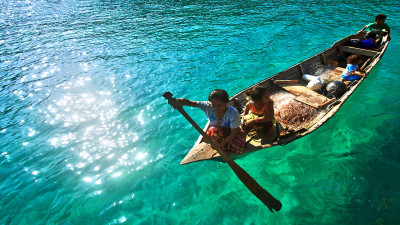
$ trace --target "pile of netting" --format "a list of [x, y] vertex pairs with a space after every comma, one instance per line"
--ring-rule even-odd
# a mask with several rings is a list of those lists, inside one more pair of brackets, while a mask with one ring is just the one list
[[[337, 74], [334, 72], [335, 66], [327, 65], [323, 65], [319, 63], [317, 63], [310, 65], [308, 68], [308, 73], [319, 77], [322, 79], [324, 83], [327, 83], [331, 81], [337, 80]], [[341, 71], [338, 72], [341, 74]]]
[[274, 106], [275, 116], [276, 120], [280, 122], [287, 130], [298, 130], [304, 127], [310, 123], [314, 119], [318, 112], [318, 110], [308, 105], [302, 103], [295, 100], [294, 99], [293, 95], [284, 93], [279, 93], [271, 96], [274, 101]]

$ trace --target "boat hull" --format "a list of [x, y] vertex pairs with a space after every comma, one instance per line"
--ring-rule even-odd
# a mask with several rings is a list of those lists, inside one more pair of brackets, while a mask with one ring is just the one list
[[[315, 67], [322, 68], [323, 72], [320, 76], [324, 76], [325, 82], [339, 81], [343, 70], [346, 66], [346, 58], [351, 54], [360, 54], [363, 58], [361, 69], [367, 76], [382, 57], [388, 46], [389, 41], [384, 39], [379, 49], [368, 50], [350, 46], [351, 39], [362, 39], [364, 33], [351, 35], [336, 42], [329, 48], [285, 70], [263, 80], [245, 89], [231, 97], [229, 104], [241, 111], [247, 102], [246, 97], [244, 93], [256, 85], [260, 85], [268, 88], [275, 105], [275, 115], [278, 122], [275, 126], [274, 134], [268, 135], [262, 133], [250, 134], [247, 135], [245, 148], [243, 154], [228, 153], [232, 159], [237, 159], [259, 150], [289, 143], [302, 137], [314, 131], [335, 115], [344, 103], [366, 78], [347, 84], [347, 89], [343, 95], [335, 97], [322, 92], [316, 92], [306, 87], [308, 83], [302, 79], [302, 75], [312, 73]], [[279, 110], [283, 111], [281, 105], [291, 97], [296, 104], [301, 104], [301, 108], [309, 108], [315, 113], [302, 124], [296, 124], [296, 126], [287, 122], [286, 118], [279, 118]], [[208, 144], [203, 142], [201, 135], [193, 147], [182, 161], [182, 165], [198, 161], [207, 160], [215, 160], [222, 161], [220, 155]], [[206, 131], [210, 125], [208, 123], [204, 129]], [[337, 62], [335, 66], [330, 62]]]

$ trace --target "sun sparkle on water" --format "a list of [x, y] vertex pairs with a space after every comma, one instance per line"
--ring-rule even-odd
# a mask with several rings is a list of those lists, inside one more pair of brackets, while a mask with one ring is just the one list
[[[59, 124], [73, 131], [64, 134], [60, 133], [56, 133], [48, 138], [49, 144], [55, 148], [68, 148], [73, 152], [79, 156], [75, 162], [68, 163], [67, 168], [72, 171], [76, 171], [77, 175], [82, 177], [82, 181], [100, 186], [106, 179], [107, 174], [111, 174], [111, 177], [115, 178], [123, 176], [125, 172], [124, 168], [130, 168], [135, 169], [142, 168], [147, 165], [147, 161], [143, 161], [147, 154], [143, 148], [138, 154], [135, 144], [140, 138], [138, 134], [129, 128], [129, 124], [120, 122], [117, 117], [118, 111], [112, 98], [112, 92], [108, 90], [97, 89], [94, 85], [92, 78], [88, 75], [79, 76], [59, 84], [50, 92], [45, 93], [48, 97], [47, 106], [37, 111], [45, 117], [44, 122], [51, 126], [56, 126]], [[45, 78], [50, 74], [60, 71], [53, 63], [52, 68], [41, 73], [41, 77]], [[25, 96], [34, 98], [35, 96], [31, 93], [27, 95], [23, 90], [15, 90], [14, 94], [25, 100]], [[34, 81], [35, 88], [33, 93], [40, 93], [44, 84], [42, 81]], [[33, 69], [46, 68], [49, 58], [45, 57], [41, 61], [42, 65], [35, 65]], [[32, 80], [39, 79], [35, 74], [30, 77], [24, 76], [19, 80], [22, 83]], [[146, 123], [143, 116], [143, 109], [136, 118], [139, 124], [144, 125]], [[38, 134], [34, 128], [29, 128], [27, 136], [32, 137]], [[89, 63], [81, 64], [83, 72], [88, 72]], [[141, 161], [140, 166], [132, 167], [135, 163]], [[85, 173], [87, 167], [94, 168]], [[28, 142], [23, 142], [24, 146], [28, 145]], [[6, 133], [6, 128], [1, 131]], [[30, 67], [24, 67], [25, 71]], [[109, 82], [114, 83], [113, 78]], [[35, 108], [31, 106], [31, 111]], [[127, 149], [122, 152], [121, 149]]]

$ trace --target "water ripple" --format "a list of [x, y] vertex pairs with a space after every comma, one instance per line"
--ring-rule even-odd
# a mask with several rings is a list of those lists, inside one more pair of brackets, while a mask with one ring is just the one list
[[[377, 3], [371, 0], [354, 13], [354, 6], [342, 1], [214, 1], [204, 2], [182, 1], [101, 1], [13, 0], [0, 2], [0, 189], [1, 193], [0, 206], [5, 209], [0, 215], [0, 224], [60, 223], [73, 224], [92, 224], [94, 220], [101, 224], [224, 224], [258, 223], [260, 217], [279, 224], [308, 223], [329, 224], [381, 221], [398, 207], [398, 182], [386, 180], [378, 171], [383, 168], [395, 181], [399, 164], [395, 159], [399, 133], [396, 117], [399, 107], [393, 100], [397, 92], [396, 43], [389, 49], [384, 58], [389, 64], [379, 63], [368, 85], [361, 87], [337, 115], [312, 136], [288, 146], [269, 151], [262, 151], [239, 163], [285, 204], [280, 214], [270, 215], [247, 191], [231, 173], [225, 164], [203, 163], [182, 167], [178, 164], [199, 135], [160, 95], [171, 90], [175, 96], [204, 101], [212, 89], [223, 88], [232, 94], [326, 48], [339, 38], [359, 29], [371, 20], [375, 11], [388, 12], [392, 27], [398, 27], [398, 6], [391, 1]], [[203, 113], [198, 110], [187, 108], [188, 113], [202, 126], [206, 123]], [[357, 19], [350, 19], [349, 12]]]

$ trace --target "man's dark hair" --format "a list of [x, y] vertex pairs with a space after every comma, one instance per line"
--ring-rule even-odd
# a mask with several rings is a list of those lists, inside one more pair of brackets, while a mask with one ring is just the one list
[[382, 20], [380, 19], [385, 19], [388, 17], [384, 14], [380, 14], [375, 17], [375, 21]]

